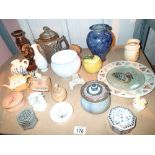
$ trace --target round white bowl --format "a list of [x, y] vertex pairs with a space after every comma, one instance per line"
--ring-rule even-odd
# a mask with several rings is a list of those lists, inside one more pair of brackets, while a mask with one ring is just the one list
[[60, 51], [54, 54], [51, 58], [51, 67], [52, 69], [55, 73], [56, 74], [61, 77], [66, 78], [71, 76], [77, 72], [78, 72], [79, 69], [81, 64], [81, 61], [78, 55], [77, 56], [77, 52], [73, 50], [64, 50]]

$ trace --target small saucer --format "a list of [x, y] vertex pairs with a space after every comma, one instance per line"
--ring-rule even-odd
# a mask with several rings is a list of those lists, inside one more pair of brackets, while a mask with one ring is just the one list
[[56, 104], [51, 108], [50, 115], [51, 119], [55, 122], [61, 123], [67, 121], [71, 116], [73, 112], [73, 109], [71, 104], [66, 102], [60, 102]]

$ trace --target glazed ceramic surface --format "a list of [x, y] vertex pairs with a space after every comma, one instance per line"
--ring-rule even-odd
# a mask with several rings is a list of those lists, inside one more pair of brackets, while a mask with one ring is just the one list
[[135, 62], [127, 61], [116, 61], [118, 62], [113, 62], [107, 65], [102, 67], [98, 74], [98, 80], [104, 82], [110, 87], [111, 93], [118, 96], [130, 98], [134, 98], [137, 95], [141, 96], [145, 95], [149, 93], [154, 89], [155, 85], [155, 76], [153, 72], [150, 69], [143, 65]]
[[55, 122], [61, 123], [67, 121], [71, 116], [73, 112], [73, 109], [70, 103], [66, 102], [58, 102], [60, 103], [56, 103], [51, 109], [50, 114], [51, 119]]
[[28, 78], [32, 76], [28, 75], [25, 76], [21, 74], [16, 74], [18, 75], [13, 75], [9, 77], [9, 81], [10, 85], [3, 84], [5, 85], [2, 85], [12, 90], [16, 90], [14, 89], [21, 87], [19, 86], [27, 85], [28, 87], [27, 83], [28, 85]]
[[91, 74], [96, 73], [101, 69], [102, 65], [102, 62], [99, 56], [96, 55], [92, 56], [88, 56], [90, 55], [86, 56], [82, 59], [84, 60], [82, 62], [84, 69], [89, 73], [93, 73]]
[[87, 41], [88, 48], [90, 49], [93, 54], [97, 55], [103, 60], [104, 60], [107, 53], [111, 45], [112, 41], [112, 36], [111, 29], [112, 29], [109, 25], [103, 24], [95, 24], [97, 25], [92, 25], [90, 28], [91, 31], [88, 33], [86, 41]]
[[54, 54], [51, 58], [51, 67], [54, 72], [59, 76], [63, 78], [66, 78], [71, 76], [75, 73], [77, 73], [80, 67], [81, 63], [81, 61], [78, 55], [77, 56], [77, 52], [72, 50], [62, 50], [64, 51], [60, 51]]
[[32, 50], [30, 41], [25, 37], [25, 32], [22, 30], [18, 30], [14, 31], [11, 33], [13, 37], [14, 36], [16, 39], [16, 43], [22, 54], [25, 58], [29, 60], [29, 63], [30, 61], [28, 68], [27, 66], [27, 71], [34, 71], [37, 67], [34, 60], [34, 51]]
[[25, 100], [22, 92], [15, 92], [11, 93], [4, 98], [2, 103], [2, 107], [9, 112], [13, 112], [17, 111], [22, 108], [25, 104]]
[[60, 102], [66, 99], [67, 95], [67, 92], [65, 88], [61, 87], [57, 84], [55, 84], [52, 88], [52, 97], [56, 102]]
[[47, 102], [46, 102], [44, 94], [41, 92], [32, 92], [28, 97], [29, 104], [32, 106], [34, 111], [45, 111], [45, 110], [47, 106]]
[[110, 126], [114, 132], [118, 133], [119, 134], [124, 134], [128, 133], [135, 127], [136, 123], [136, 118], [134, 114], [128, 109], [123, 107], [117, 106], [119, 107], [115, 107], [111, 109], [109, 114], [108, 119]]
[[139, 39], [135, 39], [133, 38], [128, 40], [126, 46], [125, 44], [124, 56], [125, 60], [130, 61], [137, 61], [139, 57], [140, 51], [139, 52], [140, 44], [140, 40]]
[[51, 64], [51, 56], [58, 51], [62, 50], [69, 49], [69, 44], [65, 36], [59, 37], [58, 33], [57, 33], [49, 28], [50, 27], [44, 26], [43, 28], [44, 32], [39, 35], [39, 39], [35, 40], [36, 43], [39, 44], [44, 51], [46, 56], [46, 58], [49, 64], [50, 62]]
[[31, 109], [25, 109], [23, 110], [18, 114], [17, 119], [19, 125], [25, 130], [29, 129], [34, 128], [34, 127], [36, 124], [38, 120], [33, 110]]
[[24, 58], [21, 62], [19, 59], [14, 59], [16, 60], [11, 61], [11, 73], [14, 74], [23, 74], [24, 75], [28, 73], [27, 70], [28, 65], [29, 67], [29, 60], [25, 59]]
[[109, 90], [107, 86], [102, 82], [96, 81], [89, 81], [87, 82], [82, 86], [81, 91], [81, 104], [84, 109], [88, 112], [90, 112], [96, 114], [102, 113], [106, 111], [109, 107], [110, 105], [110, 101]]
[[40, 46], [37, 44], [32, 44], [31, 47], [33, 48], [35, 55], [34, 57], [36, 65], [37, 65], [38, 69], [42, 70], [40, 71], [43, 72], [44, 72], [48, 70], [48, 64], [46, 59], [45, 58], [40, 52], [38, 48]]

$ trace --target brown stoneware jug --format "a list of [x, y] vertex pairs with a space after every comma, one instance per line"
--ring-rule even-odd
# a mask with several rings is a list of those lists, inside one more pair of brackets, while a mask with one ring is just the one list
[[42, 49], [43, 49], [46, 56], [46, 58], [49, 64], [50, 62], [51, 64], [51, 56], [58, 51], [65, 50], [65, 49], [69, 49], [69, 44], [65, 37], [66, 36], [59, 37], [58, 33], [57, 33], [49, 28], [50, 27], [44, 26], [43, 28], [44, 32], [40, 34], [39, 39], [36, 39], [35, 42], [40, 45]]

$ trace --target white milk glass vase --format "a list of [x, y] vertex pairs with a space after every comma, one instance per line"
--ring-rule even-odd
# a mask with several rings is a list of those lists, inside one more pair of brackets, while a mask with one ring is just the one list
[[35, 62], [39, 70], [40, 68], [41, 72], [46, 72], [48, 69], [48, 64], [46, 59], [45, 58], [40, 52], [38, 48], [40, 46], [37, 44], [32, 44], [31, 47], [33, 48], [35, 56], [34, 55]]

